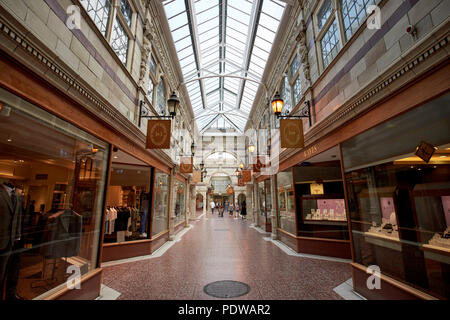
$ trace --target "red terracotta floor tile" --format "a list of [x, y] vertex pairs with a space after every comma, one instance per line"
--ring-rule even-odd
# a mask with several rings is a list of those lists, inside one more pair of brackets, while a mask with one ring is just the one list
[[222, 280], [233, 280], [247, 283], [252, 290], [246, 295], [235, 299], [270, 300], [287, 300], [342, 299], [332, 290], [351, 277], [349, 264], [337, 262], [289, 256], [272, 243], [263, 239], [269, 235], [260, 233], [249, 227], [251, 222], [231, 219], [227, 217], [221, 218], [208, 214], [208, 218], [193, 222], [194, 228], [186, 233], [180, 242], [176, 242], [165, 254], [158, 258], [118, 265], [104, 268], [103, 283], [121, 293], [120, 300], [166, 299], [199, 300], [217, 299], [203, 292], [204, 286], [211, 282]]

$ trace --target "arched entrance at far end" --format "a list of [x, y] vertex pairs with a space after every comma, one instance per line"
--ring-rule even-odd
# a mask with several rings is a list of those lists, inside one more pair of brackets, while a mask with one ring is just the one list
[[196, 197], [196, 210], [198, 211], [203, 210], [203, 206], [205, 205], [203, 195], [201, 194], [197, 194]]
[[237, 199], [239, 205], [240, 207], [242, 203], [245, 199], [246, 201], [246, 195], [242, 193], [240, 194], [239, 195]]

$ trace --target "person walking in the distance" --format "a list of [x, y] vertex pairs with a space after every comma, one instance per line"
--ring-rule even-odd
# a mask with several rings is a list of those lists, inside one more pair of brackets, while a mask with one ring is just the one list
[[211, 201], [210, 204], [212, 214], [213, 216], [214, 212], [215, 205], [214, 201]]
[[[229, 202], [227, 201], [225, 201], [224, 208], [224, 212], [228, 212], [229, 204]], [[223, 214], [222, 215], [223, 217]]]
[[241, 205], [241, 213], [242, 219], [246, 219], [247, 212], [246, 211], [246, 201], [244, 200]]

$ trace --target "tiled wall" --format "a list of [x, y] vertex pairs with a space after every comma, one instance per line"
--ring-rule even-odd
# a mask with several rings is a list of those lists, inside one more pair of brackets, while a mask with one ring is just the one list
[[[401, 60], [404, 54], [425, 37], [429, 37], [431, 32], [450, 17], [450, 1], [442, 0], [388, 0], [380, 2], [382, 26], [380, 30], [370, 30], [364, 24], [360, 33], [353, 36], [350, 40], [348, 46], [343, 48], [338, 56], [332, 63], [329, 68], [319, 72], [317, 59], [320, 58], [320, 52], [316, 52], [316, 48], [313, 37], [314, 33], [312, 19], [308, 18], [307, 31], [307, 40], [309, 51], [309, 60], [311, 68], [311, 77], [316, 117], [316, 122], [319, 122], [338, 109], [347, 101], [378, 77], [388, 71], [392, 65]], [[405, 31], [408, 25], [415, 25], [418, 37], [414, 38]]]

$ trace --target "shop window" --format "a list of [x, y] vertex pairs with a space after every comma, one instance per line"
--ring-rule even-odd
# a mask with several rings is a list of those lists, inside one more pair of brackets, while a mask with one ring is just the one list
[[162, 78], [161, 77], [157, 88], [156, 105], [156, 110], [159, 115], [164, 115], [166, 111], [166, 91], [164, 82]]
[[111, 38], [111, 45], [113, 49], [116, 53], [122, 63], [125, 65], [127, 64], [128, 49], [129, 41], [129, 37], [124, 28], [122, 24], [118, 18], [116, 18], [113, 26]]
[[[335, 160], [323, 161], [324, 157], [320, 155], [312, 158], [303, 166], [294, 167], [294, 174], [298, 235], [305, 237], [345, 240], [349, 239], [346, 208], [345, 205], [344, 186], [342, 177], [340, 160]], [[327, 152], [327, 159], [339, 159], [339, 150], [337, 146]]]
[[[353, 237], [353, 243], [356, 262], [365, 266], [378, 265], [384, 274], [406, 283], [441, 299], [450, 299], [450, 282], [448, 277], [450, 270], [448, 255], [450, 247], [450, 119], [450, 95], [445, 95], [398, 117], [383, 123], [343, 143], [342, 148]], [[428, 163], [415, 155], [416, 149], [423, 140], [436, 148]]]
[[169, 176], [165, 173], [156, 170], [154, 182], [154, 199], [153, 203], [152, 226], [152, 238], [163, 232], [168, 231], [168, 219], [169, 211], [168, 213], [169, 197]]
[[176, 199], [175, 210], [175, 225], [176, 225], [184, 221], [185, 221], [185, 184], [182, 182], [176, 181], [175, 184]]
[[74, 126], [22, 100], [8, 92], [0, 89], [0, 98], [4, 103], [0, 113], [0, 219], [1, 223], [0, 246], [3, 255], [0, 259], [0, 283], [6, 279], [6, 298], [14, 299], [16, 295], [25, 299], [45, 298], [52, 289], [57, 290], [66, 288], [66, 282], [71, 273], [67, 272], [69, 267], [76, 268], [83, 276], [97, 267], [98, 252], [108, 158], [108, 145]]
[[278, 227], [294, 235], [298, 234], [297, 233], [297, 229], [295, 221], [295, 199], [293, 183], [293, 177], [291, 169], [277, 173], [278, 199]]
[[266, 201], [265, 205], [266, 213], [266, 222], [267, 224], [271, 223], [270, 216], [270, 215], [272, 211], [272, 196], [271, 183], [270, 179], [266, 179], [268, 180], [265, 180], [265, 193]]
[[106, 201], [107, 208], [106, 210], [104, 243], [109, 243], [140, 240], [149, 238], [149, 221], [151, 197], [151, 167], [121, 151], [114, 152], [111, 170], [110, 184], [108, 187], [108, 195]]
[[258, 194], [260, 214], [258, 221], [260, 227], [265, 228], [266, 220], [266, 193], [264, 181], [258, 183]]
[[80, 0], [81, 3], [90, 17], [94, 22], [98, 28], [101, 33], [107, 38], [108, 24], [110, 18], [111, 6], [110, 0]]

